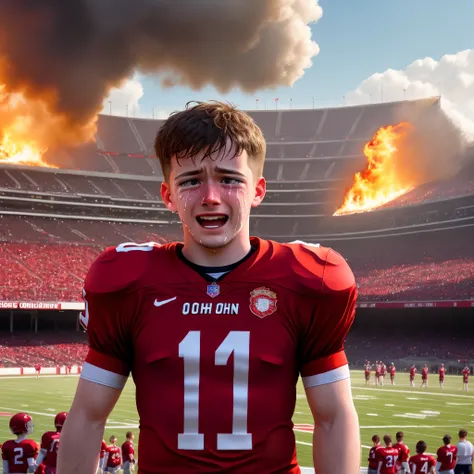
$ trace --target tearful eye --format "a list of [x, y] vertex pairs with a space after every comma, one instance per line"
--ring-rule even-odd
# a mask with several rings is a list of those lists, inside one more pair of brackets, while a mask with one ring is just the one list
[[244, 184], [243, 183], [242, 181], [235, 178], [223, 178], [222, 181], [223, 184], [234, 185]]
[[178, 184], [179, 189], [180, 188], [196, 186], [200, 184], [199, 180], [197, 179], [189, 179]]

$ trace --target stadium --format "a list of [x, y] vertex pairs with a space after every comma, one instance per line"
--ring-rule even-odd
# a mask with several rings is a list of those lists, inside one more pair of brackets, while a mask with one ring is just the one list
[[[364, 147], [381, 127], [404, 121], [415, 124], [420, 117], [434, 118], [430, 132], [436, 134], [445, 119], [438, 96], [429, 99], [321, 109], [268, 111], [256, 110], [249, 112], [263, 131], [267, 142], [267, 156], [264, 173], [268, 188], [266, 198], [251, 217], [251, 235], [283, 242], [298, 240], [332, 247], [346, 258], [356, 274], [359, 290], [357, 318], [345, 344], [353, 375], [354, 395], [361, 423], [364, 466], [374, 429], [382, 435], [403, 428], [407, 444], [413, 445], [422, 433], [431, 444], [440, 443], [443, 433], [474, 424], [474, 397], [461, 392], [460, 372], [467, 364], [474, 372], [474, 253], [474, 167], [468, 158], [460, 171], [446, 179], [427, 182], [372, 211], [335, 216], [355, 173], [365, 167]], [[81, 296], [84, 275], [102, 248], [124, 242], [165, 242], [182, 238], [179, 222], [165, 207], [160, 198], [161, 169], [153, 150], [154, 138], [163, 121], [100, 114], [95, 141], [78, 148], [45, 153], [43, 167], [0, 163], [0, 273], [0, 374], [7, 376], [1, 380], [0, 415], [6, 416], [23, 409], [34, 415], [37, 434], [50, 428], [52, 415], [69, 407], [82, 362], [87, 351], [86, 338], [78, 323], [78, 313], [85, 308]], [[107, 424], [107, 434], [123, 435], [138, 426], [131, 382]], [[311, 417], [301, 389], [294, 418], [300, 463], [305, 466], [311, 465]], [[443, 362], [449, 375], [443, 393], [434, 382], [423, 394], [418, 386], [410, 390], [406, 372], [413, 363], [419, 368], [426, 363], [434, 374]], [[362, 370], [367, 360], [394, 362], [397, 368], [397, 386], [385, 387], [365, 386]], [[45, 382], [36, 380], [34, 366], [41, 365]], [[10, 436], [5, 422], [0, 425], [2, 440]], [[469, 158], [474, 150], [469, 148], [463, 152]]]

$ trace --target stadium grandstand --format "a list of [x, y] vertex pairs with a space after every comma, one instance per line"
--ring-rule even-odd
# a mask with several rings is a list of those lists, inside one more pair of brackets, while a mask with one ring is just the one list
[[[268, 184], [267, 197], [251, 218], [251, 234], [279, 241], [301, 240], [333, 247], [347, 258], [357, 277], [359, 288], [359, 316], [348, 342], [348, 351], [354, 365], [362, 365], [365, 358], [378, 351], [376, 339], [370, 342], [362, 336], [373, 324], [375, 315], [411, 322], [417, 328], [426, 327], [426, 318], [430, 316], [429, 332], [438, 333], [441, 323], [445, 330], [463, 334], [474, 329], [471, 316], [474, 310], [474, 166], [467, 167], [448, 181], [427, 183], [373, 212], [337, 217], [333, 216], [353, 175], [364, 165], [363, 147], [380, 127], [401, 120], [411, 121], [422, 114], [441, 115], [439, 98], [312, 110], [249, 111], [263, 130], [268, 144], [265, 174]], [[10, 365], [27, 363], [19, 356], [49, 364], [79, 362], [84, 354], [83, 338], [77, 323], [77, 312], [84, 308], [81, 296], [83, 279], [90, 264], [104, 247], [124, 242], [163, 242], [182, 238], [179, 224], [159, 198], [161, 171], [153, 150], [154, 137], [163, 121], [100, 115], [95, 142], [77, 149], [46, 152], [45, 161], [60, 168], [18, 166], [0, 163], [0, 332], [3, 336], [2, 363]], [[453, 344], [415, 344], [417, 329], [397, 336], [397, 347], [392, 358], [403, 355], [445, 357], [455, 360], [474, 359], [473, 348], [462, 338]], [[28, 347], [28, 351], [7, 350], [16, 346]]]

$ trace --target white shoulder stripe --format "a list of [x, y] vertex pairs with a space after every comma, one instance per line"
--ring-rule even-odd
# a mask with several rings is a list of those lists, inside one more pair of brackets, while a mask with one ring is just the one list
[[81, 378], [102, 385], [117, 389], [122, 390], [126, 383], [128, 377], [109, 371], [93, 365], [89, 363], [85, 362], [82, 369]]
[[332, 383], [350, 378], [350, 372], [347, 364], [340, 367], [323, 373], [311, 376], [304, 377], [302, 378], [305, 389], [306, 388]]

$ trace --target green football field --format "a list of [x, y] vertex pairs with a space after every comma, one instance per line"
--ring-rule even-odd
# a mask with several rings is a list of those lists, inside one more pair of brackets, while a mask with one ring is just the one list
[[[462, 380], [460, 376], [446, 376], [445, 389], [440, 389], [436, 377], [431, 375], [428, 389], [420, 389], [421, 380], [419, 376], [414, 388], [409, 387], [407, 374], [397, 374], [396, 386], [366, 387], [362, 372], [352, 371], [353, 394], [360, 420], [362, 443], [363, 466], [367, 457], [372, 434], [390, 434], [394, 437], [396, 431], [401, 430], [405, 431], [405, 441], [413, 452], [417, 440], [424, 439], [428, 444], [428, 452], [435, 452], [442, 443], [441, 438], [446, 433], [450, 433], [455, 441], [457, 432], [461, 427], [474, 430], [474, 392], [462, 392]], [[33, 438], [39, 441], [43, 432], [53, 428], [53, 418], [57, 412], [69, 409], [78, 380], [76, 376], [43, 376], [38, 379], [34, 377], [0, 377], [0, 439], [0, 443], [12, 437], [8, 427], [9, 415], [24, 410], [33, 416], [35, 428]], [[112, 434], [118, 436], [120, 444], [124, 440], [126, 431], [131, 430], [137, 433], [137, 414], [134, 401], [134, 383], [129, 381], [107, 424], [106, 439]], [[299, 461], [302, 466], [311, 466], [311, 429], [312, 419], [305, 398], [303, 389], [300, 384], [298, 399], [294, 417]]]

